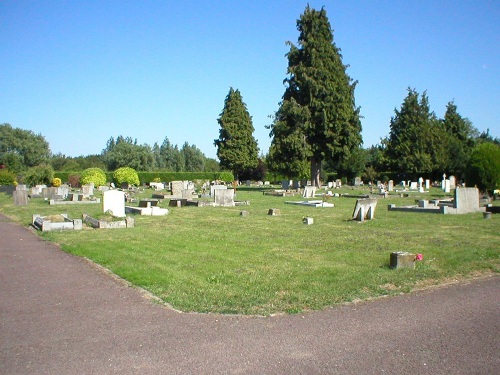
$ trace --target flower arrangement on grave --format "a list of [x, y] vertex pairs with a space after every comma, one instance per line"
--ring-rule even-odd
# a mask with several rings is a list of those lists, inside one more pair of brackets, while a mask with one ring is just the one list
[[422, 261], [423, 259], [423, 254], [419, 253], [420, 254], [416, 254], [415, 259], [415, 261]]
[[60, 187], [62, 183], [61, 179], [56, 177], [57, 178], [53, 178], [52, 182], [52, 186], [55, 187]]
[[160, 177], [154, 177], [152, 182], [158, 183], [162, 182], [161, 181]]

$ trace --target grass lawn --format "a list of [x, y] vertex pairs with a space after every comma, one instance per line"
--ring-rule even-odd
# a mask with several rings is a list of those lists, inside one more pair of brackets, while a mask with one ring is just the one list
[[[377, 296], [395, 294], [459, 278], [499, 272], [500, 240], [500, 217], [494, 214], [491, 220], [483, 219], [482, 213], [457, 215], [393, 212], [387, 210], [387, 204], [405, 205], [414, 204], [416, 199], [443, 195], [439, 189], [405, 198], [395, 195], [385, 199], [379, 199], [374, 220], [361, 223], [350, 220], [356, 200], [352, 198], [329, 198], [335, 208], [318, 208], [284, 204], [288, 200], [302, 200], [301, 196], [291, 197], [263, 196], [261, 188], [239, 188], [236, 200], [250, 201], [250, 206], [230, 207], [173, 207], [165, 217], [135, 216], [135, 228], [99, 230], [85, 227], [83, 231], [48, 232], [40, 234], [43, 238], [58, 243], [64, 251], [90, 259], [137, 286], [144, 288], [175, 308], [184, 311], [267, 315], [281, 312], [294, 313]], [[26, 207], [15, 207], [11, 196], [0, 192], [0, 211], [25, 226], [31, 224], [31, 214], [52, 215], [67, 212], [70, 218], [81, 218], [81, 213], [98, 214], [102, 205], [50, 206], [41, 199], [32, 199]], [[415, 270], [389, 268], [390, 253], [394, 251], [406, 251], [423, 254], [423, 261], [418, 262]], [[271, 216], [267, 214], [269, 208], [280, 208], [281, 216]], [[368, 191], [345, 188], [334, 192], [364, 193]], [[306, 216], [314, 218], [314, 225], [304, 225], [301, 220]], [[153, 191], [147, 189], [141, 197], [150, 198]], [[240, 210], [249, 211], [249, 216], [240, 216]]]

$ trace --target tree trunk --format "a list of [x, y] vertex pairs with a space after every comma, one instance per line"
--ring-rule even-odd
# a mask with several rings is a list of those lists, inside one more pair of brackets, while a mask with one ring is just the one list
[[314, 156], [311, 159], [310, 171], [311, 173], [311, 182], [313, 186], [320, 187], [320, 178], [321, 164], [321, 160], [317, 160]]

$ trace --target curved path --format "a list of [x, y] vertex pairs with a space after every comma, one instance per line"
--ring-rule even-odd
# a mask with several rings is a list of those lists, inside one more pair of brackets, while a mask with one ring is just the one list
[[66, 253], [0, 214], [0, 374], [434, 374], [500, 374], [500, 277], [493, 277], [364, 303], [354, 304], [304, 314], [263, 318], [179, 313], [147, 300], [137, 289], [128, 286], [83, 259]]

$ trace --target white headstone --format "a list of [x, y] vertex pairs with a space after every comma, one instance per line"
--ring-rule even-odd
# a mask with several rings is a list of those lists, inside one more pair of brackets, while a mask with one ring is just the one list
[[122, 191], [114, 190], [110, 190], [103, 193], [103, 212], [110, 212], [113, 216], [118, 217], [125, 217], [125, 193]]
[[455, 189], [456, 187], [456, 178], [455, 176], [451, 176], [449, 177], [450, 185], [450, 189]]
[[425, 189], [428, 190], [430, 189], [430, 181], [431, 180], [427, 179], [425, 181]]
[[450, 180], [445, 180], [445, 187], [444, 192], [446, 193], [450, 193], [451, 189], [450, 188]]
[[388, 191], [391, 192], [394, 190], [394, 182], [393, 180], [389, 180], [388, 185]]
[[304, 190], [303, 197], [306, 198], [313, 198], [315, 197], [316, 189], [318, 189], [314, 186], [306, 186]]

